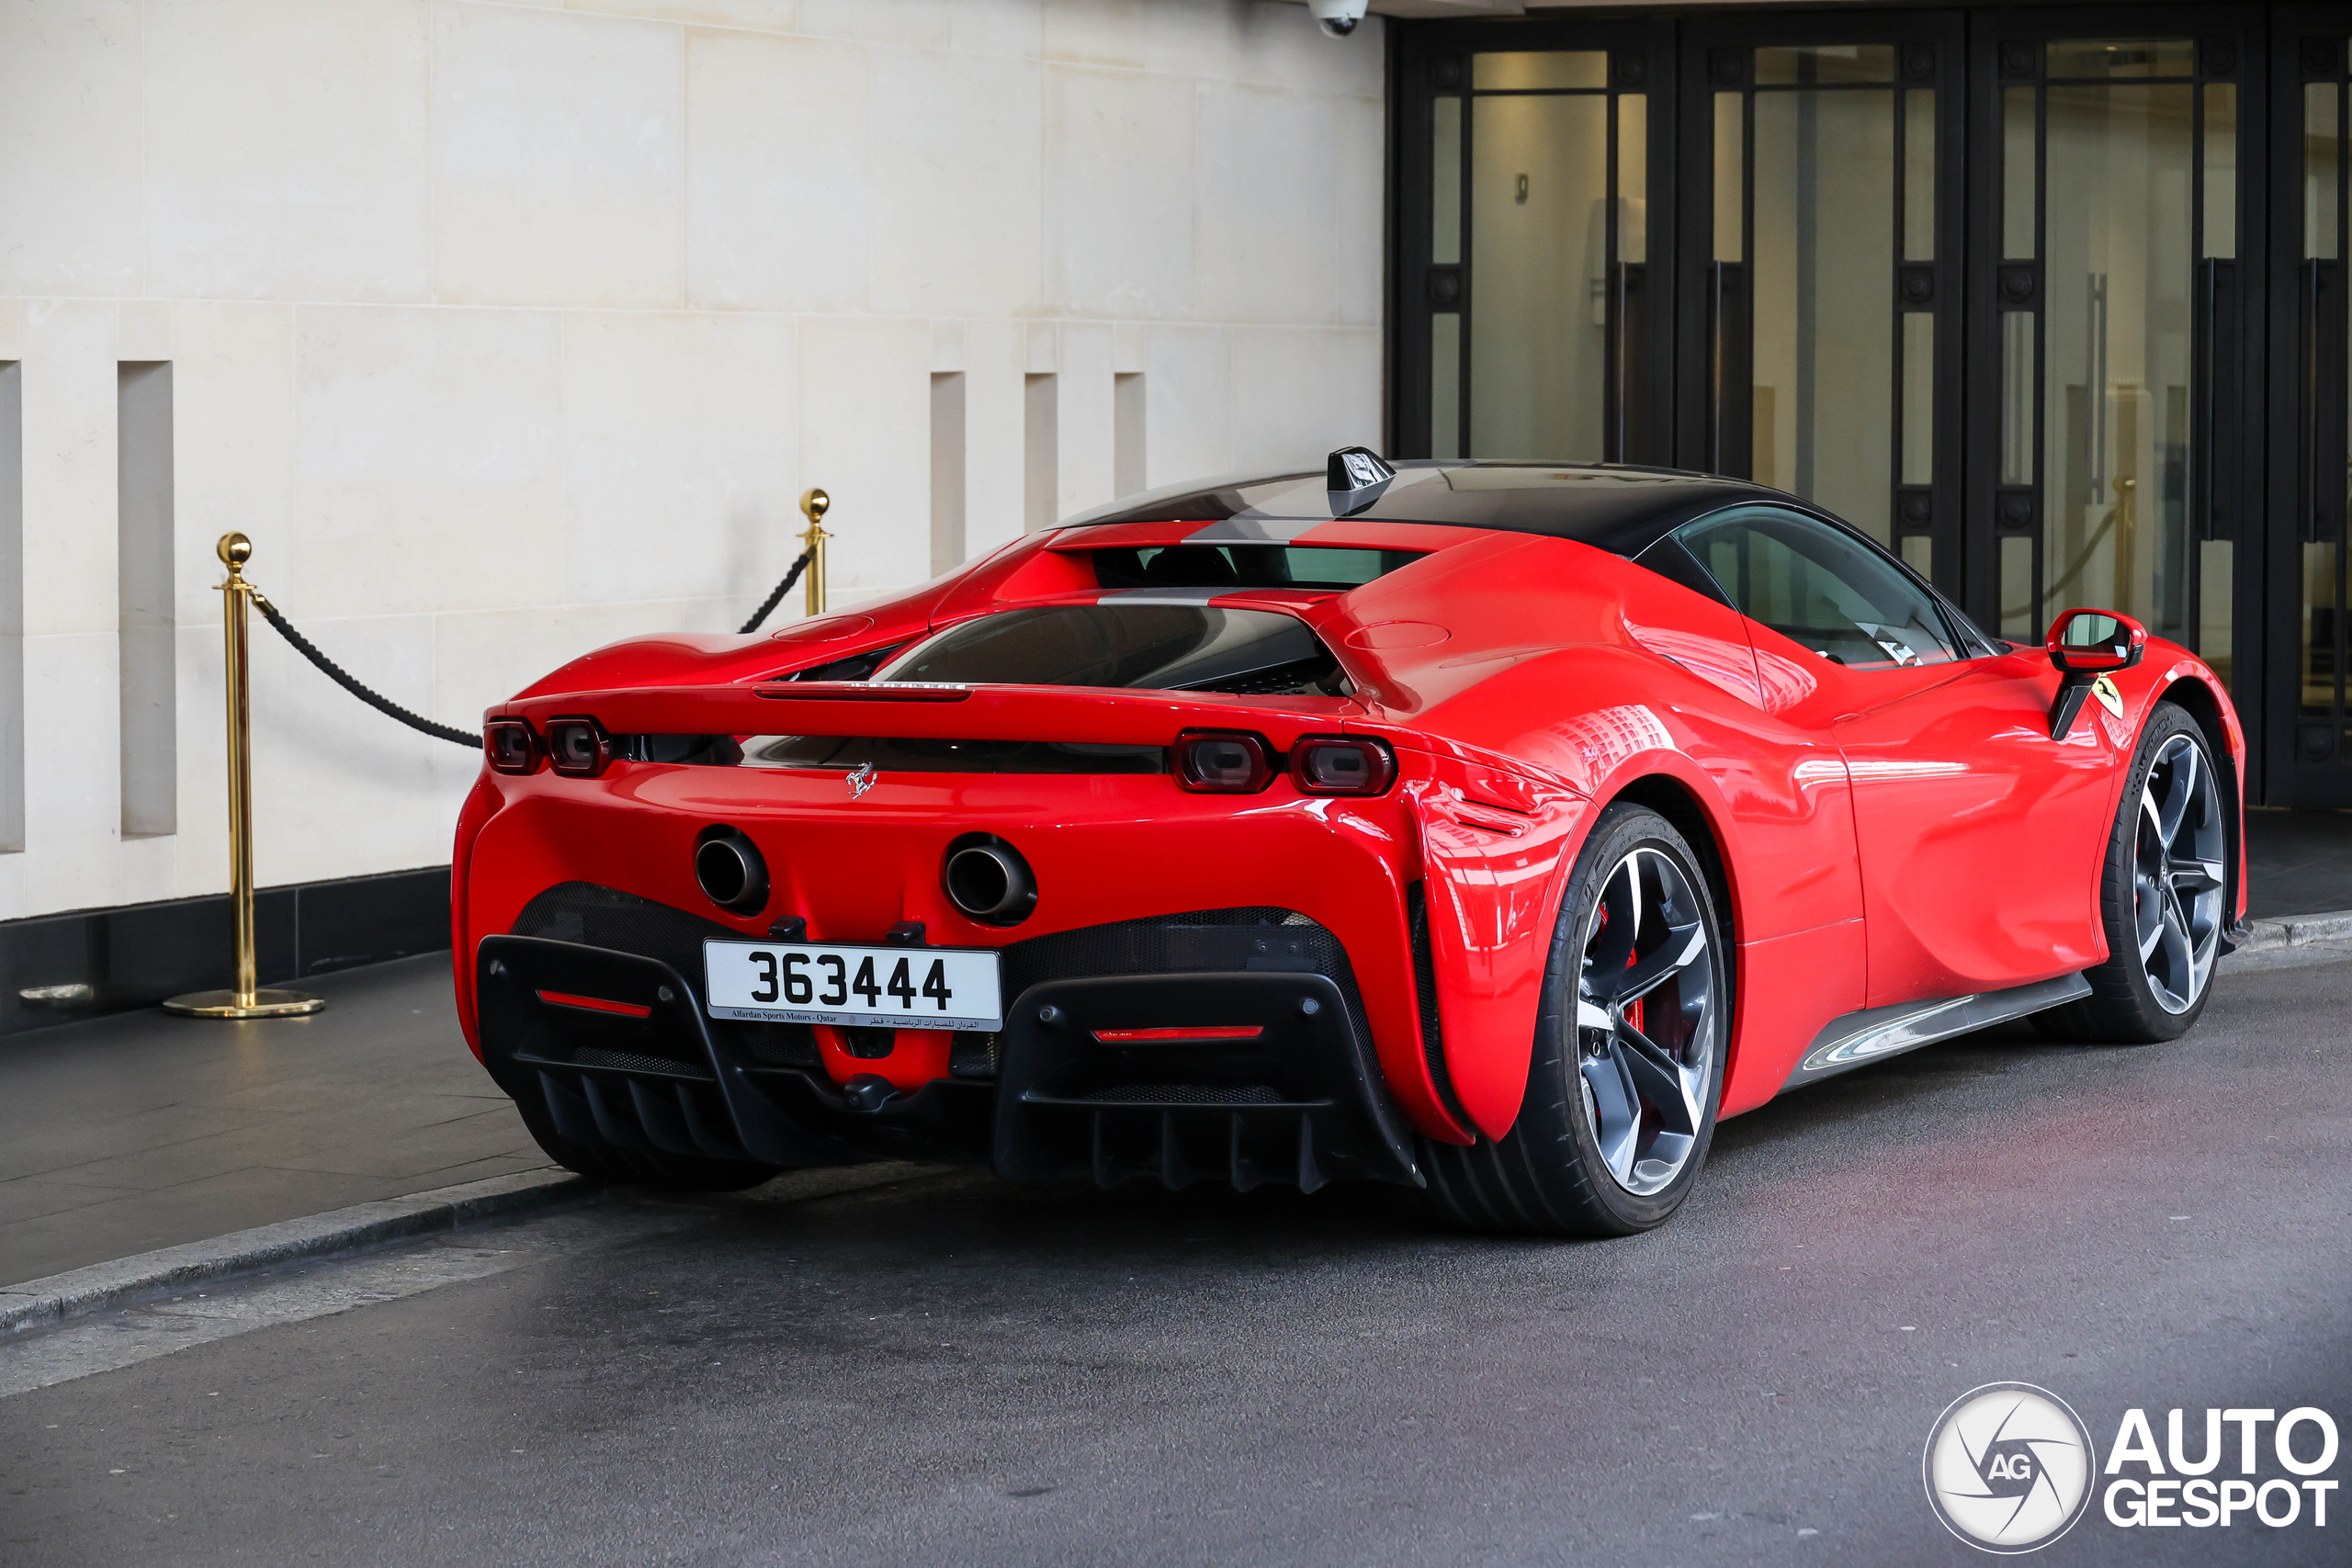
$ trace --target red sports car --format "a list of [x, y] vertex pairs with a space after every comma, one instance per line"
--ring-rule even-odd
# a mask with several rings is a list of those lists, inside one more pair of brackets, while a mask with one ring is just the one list
[[488, 715], [486, 770], [461, 815], [454, 862], [456, 989], [474, 1049], [552, 1157], [581, 1172], [698, 1188], [745, 1187], [786, 1168], [896, 1156], [986, 1161], [1005, 1177], [1296, 1184], [1358, 1177], [1420, 1187], [1464, 1224], [1537, 1233], [1628, 1233], [1661, 1223], [1690, 1191], [1719, 1117], [1896, 1052], [2024, 1014], [2063, 1039], [2158, 1042], [2192, 1024], [2244, 911], [2241, 726], [2213, 671], [2120, 615], [2070, 611], [2041, 649], [1996, 640], [1871, 540], [1804, 502], [1741, 481], [1624, 467], [1437, 461], [1392, 466], [1352, 447], [1316, 472], [1229, 480], [1144, 497], [1018, 541], [910, 593], [764, 636], [650, 636], [588, 654]]

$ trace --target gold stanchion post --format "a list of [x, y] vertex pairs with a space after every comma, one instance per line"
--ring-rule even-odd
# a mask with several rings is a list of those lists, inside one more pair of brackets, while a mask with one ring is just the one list
[[254, 590], [242, 577], [242, 568], [253, 554], [250, 541], [240, 532], [222, 536], [216, 551], [229, 571], [222, 591], [228, 755], [228, 795], [235, 973], [235, 988], [187, 994], [164, 1001], [166, 1011], [195, 1017], [238, 1019], [297, 1016], [317, 1012], [326, 1005], [322, 998], [294, 991], [257, 988], [253, 865], [249, 676], [247, 656], [247, 610]]
[[811, 553], [805, 577], [806, 614], [813, 618], [826, 612], [826, 564], [825, 543], [830, 536], [820, 525], [830, 507], [830, 498], [824, 490], [812, 487], [804, 493], [799, 505], [809, 521], [803, 545]]

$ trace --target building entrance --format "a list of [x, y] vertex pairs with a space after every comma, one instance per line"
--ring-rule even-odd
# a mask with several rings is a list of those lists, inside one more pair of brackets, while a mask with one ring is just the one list
[[1400, 28], [1396, 53], [1391, 444], [1401, 454], [1668, 463], [1755, 479], [1814, 499], [1876, 536], [2005, 637], [2031, 641], [2068, 605], [2119, 607], [2201, 654], [2230, 682], [2255, 743], [2251, 798], [2274, 804], [2352, 805], [2346, 502], [2346, 139], [2352, 101], [2341, 8], [2289, 5], [1862, 11], [1432, 23]]

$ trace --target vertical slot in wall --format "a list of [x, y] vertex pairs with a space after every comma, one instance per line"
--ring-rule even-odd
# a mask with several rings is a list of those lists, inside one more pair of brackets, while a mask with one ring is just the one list
[[1024, 378], [1024, 529], [1032, 531], [1049, 527], [1057, 520], [1059, 512], [1058, 430], [1057, 378], [1052, 374], [1030, 374]]
[[23, 551], [23, 473], [21, 363], [0, 361], [0, 853], [17, 852], [25, 849], [25, 724]]
[[125, 839], [167, 835], [176, 831], [176, 765], [174, 570], [173, 382], [170, 362], [121, 362], [118, 380], [118, 494], [119, 650], [121, 832]]
[[1146, 443], [1146, 386], [1143, 373], [1115, 374], [1114, 400], [1114, 493], [1122, 497], [1148, 489]]
[[931, 570], [936, 576], [961, 565], [967, 555], [966, 377], [960, 372], [932, 374], [930, 389], [931, 451]]

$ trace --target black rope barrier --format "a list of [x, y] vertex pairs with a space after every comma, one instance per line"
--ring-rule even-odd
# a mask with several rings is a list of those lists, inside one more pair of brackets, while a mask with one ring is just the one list
[[[257, 589], [252, 595], [254, 603], [273, 627], [317, 668], [354, 695], [390, 717], [424, 734], [476, 750], [482, 747], [482, 737], [478, 733], [442, 725], [409, 711], [361, 683], [306, 639]], [[805, 551], [794, 562], [787, 573], [739, 633], [745, 636], [756, 631], [808, 566], [812, 552]]]
[[748, 635], [757, 630], [767, 616], [803, 573], [809, 562], [813, 551], [804, 550], [774, 591], [741, 629], [739, 635]]
[[318, 649], [289, 624], [267, 599], [256, 591], [253, 595], [254, 603], [275, 629], [320, 670], [362, 701], [400, 722], [424, 734], [479, 750], [483, 744], [481, 735], [436, 723], [405, 709], [361, 683]]

